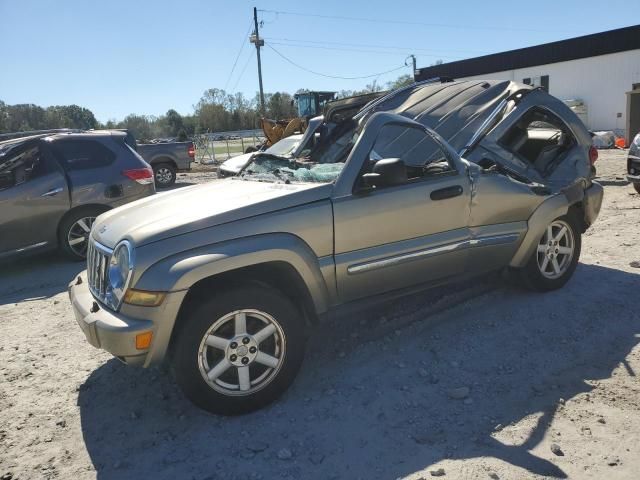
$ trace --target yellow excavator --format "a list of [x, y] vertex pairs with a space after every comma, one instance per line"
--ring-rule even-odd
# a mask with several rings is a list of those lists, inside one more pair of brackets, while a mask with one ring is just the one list
[[297, 107], [298, 117], [291, 119], [286, 119], [276, 120], [264, 118], [260, 119], [261, 127], [265, 136], [265, 143], [263, 148], [267, 148], [284, 138], [297, 133], [304, 133], [307, 127], [309, 119], [322, 114], [324, 108], [326, 103], [334, 100], [337, 92], [319, 91], [310, 91], [294, 94], [294, 100]]

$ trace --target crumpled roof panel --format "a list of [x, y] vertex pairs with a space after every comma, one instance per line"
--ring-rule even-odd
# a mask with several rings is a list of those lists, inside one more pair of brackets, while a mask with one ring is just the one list
[[519, 90], [533, 88], [526, 85], [510, 81], [484, 80], [471, 80], [445, 83], [418, 84], [414, 87], [400, 92], [376, 106], [375, 111], [388, 111], [402, 115], [417, 121], [439, 133], [454, 149], [459, 150], [463, 148], [497, 105], [505, 98]]

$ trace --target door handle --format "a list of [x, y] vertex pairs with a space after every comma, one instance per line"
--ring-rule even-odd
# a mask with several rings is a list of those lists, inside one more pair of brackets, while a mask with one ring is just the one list
[[441, 189], [432, 191], [430, 195], [431, 200], [441, 200], [456, 197], [462, 195], [464, 189], [459, 184], [454, 186], [448, 187]]
[[58, 187], [58, 188], [53, 189], [41, 195], [41, 197], [45, 197], [54, 196], [63, 191], [63, 189], [62, 187]]

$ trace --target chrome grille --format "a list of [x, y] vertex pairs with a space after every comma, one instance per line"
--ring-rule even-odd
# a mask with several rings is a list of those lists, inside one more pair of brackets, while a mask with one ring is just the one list
[[106, 302], [108, 279], [109, 264], [112, 252], [113, 251], [96, 242], [90, 238], [87, 254], [87, 276], [90, 290], [95, 297], [102, 302]]

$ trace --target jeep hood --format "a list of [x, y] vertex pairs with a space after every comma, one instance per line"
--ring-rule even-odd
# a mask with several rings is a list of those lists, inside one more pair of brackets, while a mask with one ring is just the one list
[[246, 218], [329, 198], [333, 184], [289, 184], [247, 181], [236, 178], [231, 178], [154, 195], [128, 204], [105, 213], [96, 220], [92, 229], [92, 235], [95, 240], [112, 249], [121, 239], [128, 239], [138, 246], [194, 231]]

